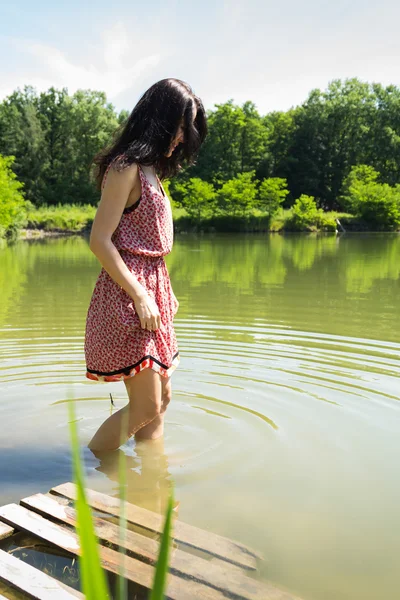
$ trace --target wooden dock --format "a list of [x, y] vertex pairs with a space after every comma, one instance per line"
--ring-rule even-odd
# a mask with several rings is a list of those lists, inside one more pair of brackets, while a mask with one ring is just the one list
[[[263, 559], [256, 552], [245, 546], [226, 538], [175, 520], [173, 527], [173, 544], [170, 555], [170, 568], [167, 587], [167, 597], [173, 600], [227, 600], [298, 600], [293, 596], [267, 583], [261, 582], [254, 577], [258, 563]], [[51, 489], [48, 494], [36, 494], [21, 500], [19, 505], [10, 504], [0, 508], [0, 541], [23, 532], [34, 537], [38, 544], [43, 544], [68, 557], [79, 557], [81, 550], [76, 530], [76, 514], [73, 504], [76, 491], [74, 483], [66, 483]], [[125, 515], [130, 527], [125, 533], [123, 542], [126, 553], [124, 561], [125, 577], [144, 592], [151, 588], [159, 546], [157, 539], [163, 528], [163, 516], [132, 504], [125, 503]], [[84, 597], [82, 593], [0, 548], [0, 581], [4, 584], [1, 589], [0, 600], [9, 597], [7, 591], [18, 590], [19, 596], [41, 600], [70, 600]], [[94, 525], [100, 544], [100, 555], [103, 568], [111, 574], [117, 574], [122, 556], [117, 552], [120, 541], [119, 528], [115, 518], [120, 515], [121, 505], [118, 499], [87, 489], [87, 500], [93, 510]]]

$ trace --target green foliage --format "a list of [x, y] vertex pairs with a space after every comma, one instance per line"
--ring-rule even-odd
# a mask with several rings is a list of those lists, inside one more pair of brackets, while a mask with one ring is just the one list
[[40, 197], [40, 190], [44, 188], [41, 174], [45, 158], [45, 137], [36, 106], [37, 94], [31, 86], [25, 86], [23, 93], [18, 89], [0, 103], [0, 154], [16, 157], [13, 165], [13, 169], [19, 179], [24, 185], [25, 197], [35, 203]]
[[379, 174], [376, 170], [369, 166], [365, 165], [361, 165], [353, 168], [344, 183], [344, 200], [352, 213], [359, 217], [371, 228], [375, 228], [379, 230], [394, 230], [400, 228], [400, 185], [390, 186], [386, 183], [378, 183]]
[[[83, 593], [87, 600], [107, 600], [111, 597], [106, 580], [105, 573], [101, 565], [99, 546], [94, 527], [91, 510], [86, 498], [85, 486], [83, 470], [79, 449], [79, 445], [74, 404], [71, 399], [68, 406], [74, 480], [77, 491], [77, 496], [75, 502], [75, 507], [77, 514], [77, 530], [80, 542], [81, 554], [79, 559]], [[151, 593], [150, 600], [164, 600], [167, 580], [172, 527], [173, 495], [171, 494], [167, 508]], [[119, 468], [119, 477], [121, 501], [120, 536], [122, 546], [127, 525], [125, 510], [126, 464], [124, 459], [120, 459]], [[121, 562], [117, 584], [117, 600], [128, 600], [126, 581], [123, 576], [123, 568], [125, 553], [120, 546]], [[122, 424], [121, 441], [125, 438], [122, 431], [126, 431], [127, 423]]]
[[75, 506], [77, 513], [77, 528], [79, 536], [81, 549], [80, 566], [83, 594], [87, 600], [108, 600], [109, 596], [105, 575], [101, 565], [97, 538], [95, 534], [91, 511], [86, 499], [83, 471], [79, 453], [79, 444], [76, 426], [76, 420], [74, 406], [70, 400], [69, 407], [70, 431], [72, 450], [74, 480], [77, 488], [77, 496], [75, 502]]
[[17, 180], [17, 178], [11, 167], [14, 161], [14, 157], [4, 157], [0, 154], [0, 237], [14, 237], [16, 232], [25, 224], [26, 218], [26, 203], [22, 192], [23, 184]]
[[36, 205], [49, 204], [96, 203], [98, 195], [93, 183], [89, 180], [89, 167], [94, 154], [110, 141], [113, 133], [120, 123], [112, 105], [107, 102], [105, 93], [88, 90], [80, 90], [70, 97], [66, 89], [58, 90], [52, 88], [38, 95], [33, 87], [25, 86], [23, 91], [18, 90], [0, 103], [0, 153], [16, 156], [14, 170], [20, 180], [24, 183], [26, 198]]
[[255, 205], [255, 201], [257, 194], [257, 188], [254, 179], [255, 171], [245, 173], [241, 173], [236, 177], [224, 183], [218, 193], [218, 201], [220, 212], [227, 214], [245, 216], [250, 214]]
[[[73, 161], [71, 159], [71, 171], [70, 175], [73, 179], [73, 183], [70, 187], [70, 198], [67, 202], [88, 203], [97, 203], [98, 195], [88, 176], [91, 160], [97, 152], [111, 141], [113, 134], [118, 129], [118, 120], [112, 104], [108, 103], [104, 92], [88, 90], [78, 90], [71, 99], [71, 124]], [[55, 196], [53, 202], [59, 202]]]
[[372, 167], [367, 165], [359, 165], [353, 167], [344, 182], [344, 187], [348, 192], [355, 185], [361, 183], [366, 184], [375, 183], [378, 179], [380, 174]]
[[88, 205], [60, 205], [44, 206], [36, 208], [31, 205], [27, 214], [27, 222], [28, 228], [49, 230], [66, 230], [79, 232], [90, 227], [93, 221], [96, 211], [96, 207]]
[[217, 207], [216, 203], [217, 195], [213, 185], [198, 178], [190, 178], [187, 182], [177, 183], [174, 187], [174, 199], [177, 204], [186, 210], [187, 214], [198, 222], [202, 219], [210, 216], [215, 213]]
[[209, 133], [203, 146], [201, 152], [195, 165], [187, 169], [187, 174], [183, 173], [182, 178], [199, 177], [204, 180], [215, 183], [219, 181], [224, 182], [229, 180], [244, 172], [258, 169], [264, 158], [267, 150], [268, 136], [268, 131], [254, 104], [249, 101], [245, 102], [242, 107], [235, 105], [232, 99], [223, 104], [215, 104], [215, 111], [208, 111], [208, 117]]
[[[318, 206], [326, 211], [342, 211], [357, 205], [356, 197], [343, 194], [343, 185], [355, 167], [365, 170], [364, 164], [379, 173], [379, 185], [387, 184], [394, 191], [400, 181], [400, 87], [365, 83], [355, 79], [333, 80], [325, 91], [314, 89], [303, 104], [286, 112], [277, 111], [261, 116], [251, 100], [237, 106], [231, 99], [208, 111], [209, 133], [194, 164], [181, 170], [170, 184], [177, 207], [186, 210], [187, 215], [198, 223], [218, 215], [246, 216], [258, 207], [272, 218], [278, 214], [279, 207], [290, 208], [293, 199], [306, 195], [315, 198]], [[113, 135], [130, 115], [126, 109], [117, 114], [102, 91], [81, 90], [70, 96], [66, 89], [58, 90], [53, 88], [39, 94], [32, 87], [26, 86], [0, 101], [0, 153], [16, 156], [12, 169], [24, 186], [25, 197], [38, 207], [65, 204], [96, 205], [99, 195], [89, 176], [89, 165], [94, 155], [112, 140]], [[369, 191], [364, 190], [363, 210], [357, 213], [357, 219], [369, 228], [390, 229], [397, 227], [397, 192], [377, 187], [378, 179], [369, 182]], [[258, 196], [254, 197], [253, 184], [259, 189]], [[359, 187], [360, 171], [354, 175]], [[332, 227], [331, 222], [320, 226]], [[241, 186], [244, 196], [239, 198]]]
[[165, 597], [169, 559], [171, 540], [172, 523], [173, 503], [173, 494], [169, 498], [163, 531], [160, 544], [160, 548], [156, 567], [152, 589], [150, 597], [150, 600], [163, 600]]
[[265, 179], [261, 182], [258, 193], [257, 203], [260, 209], [261, 209], [268, 213], [272, 218], [279, 210], [286, 197], [290, 193], [287, 189], [287, 182], [284, 178], [273, 178]]
[[400, 89], [390, 85], [386, 88], [376, 84], [363, 83], [355, 78], [343, 81], [333, 81], [326, 91], [313, 90], [304, 104], [296, 110], [294, 117], [294, 125], [287, 141], [286, 154], [283, 154], [274, 174], [287, 177], [292, 196], [296, 198], [303, 193], [314, 196], [323, 209], [340, 209], [340, 193], [343, 181], [349, 173], [353, 165], [370, 164], [382, 174], [382, 181], [392, 185], [400, 180], [400, 135], [398, 115], [400, 106]]
[[314, 198], [310, 196], [303, 194], [296, 200], [294, 205], [292, 208], [292, 214], [291, 218], [287, 223], [286, 228], [296, 230], [296, 231], [311, 230], [316, 228], [318, 224], [320, 224], [323, 213], [322, 209], [318, 209]]
[[295, 118], [300, 109], [292, 109], [286, 112], [275, 111], [266, 115], [263, 119], [263, 124], [267, 131], [267, 149], [257, 171], [259, 177], [269, 177], [273, 175], [286, 178], [290, 170], [290, 164], [293, 160], [289, 154], [291, 145], [296, 128], [296, 123]]
[[337, 213], [331, 212], [324, 212], [320, 210], [317, 215], [316, 221], [316, 225], [318, 229], [323, 231], [330, 232], [336, 232], [337, 228], [336, 218], [338, 218]]

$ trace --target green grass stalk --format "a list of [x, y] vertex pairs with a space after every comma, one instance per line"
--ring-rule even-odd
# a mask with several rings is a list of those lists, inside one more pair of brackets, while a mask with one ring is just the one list
[[[75, 505], [77, 516], [77, 530], [80, 542], [81, 554], [79, 559], [82, 581], [82, 590], [86, 600], [109, 600], [110, 596], [105, 574], [101, 565], [98, 538], [95, 533], [91, 510], [86, 498], [83, 469], [79, 448], [79, 443], [76, 422], [75, 408], [71, 398], [68, 404], [74, 480], [77, 490]], [[171, 538], [171, 534], [173, 503], [173, 494], [171, 494], [168, 504], [153, 583], [150, 600], [164, 600], [167, 579]], [[126, 545], [125, 541], [127, 528], [126, 505], [126, 457], [122, 451], [119, 458], [119, 478], [121, 509], [119, 522], [121, 559], [117, 584], [117, 600], [127, 600], [127, 581], [124, 575], [124, 564], [126, 557]], [[125, 443], [128, 423], [125, 417], [121, 429], [121, 445]]]
[[80, 541], [81, 555], [79, 560], [82, 579], [82, 590], [87, 600], [109, 600], [109, 593], [105, 575], [101, 565], [97, 539], [94, 528], [91, 511], [86, 499], [83, 471], [79, 449], [79, 444], [76, 423], [75, 408], [71, 399], [68, 404], [69, 410], [69, 417], [70, 433], [72, 448], [73, 471], [77, 492], [75, 503], [77, 515], [77, 529]]
[[171, 544], [171, 531], [172, 523], [173, 501], [173, 495], [172, 492], [169, 498], [163, 531], [161, 540], [160, 547], [153, 584], [150, 600], [164, 600], [167, 581], [170, 548]]

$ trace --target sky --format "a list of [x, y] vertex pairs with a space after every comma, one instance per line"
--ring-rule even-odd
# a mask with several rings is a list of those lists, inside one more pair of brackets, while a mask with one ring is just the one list
[[310, 91], [315, 88], [325, 89], [331, 80], [357, 77], [363, 81], [400, 85], [400, 38], [398, 31], [400, 4], [397, 0], [302, 0], [196, 0], [172, 0], [145, 2], [120, 0], [104, 1], [70, 0], [64, 3], [46, 0], [16, 0], [11, 4], [0, 0], [0, 100], [27, 84], [43, 92], [53, 86], [58, 89], [66, 87], [71, 95], [78, 89], [102, 90], [117, 110], [131, 110], [145, 90], [161, 78], [174, 77], [187, 81], [208, 110], [230, 99], [240, 105], [251, 99], [262, 115], [274, 110], [286, 110], [305, 101]]

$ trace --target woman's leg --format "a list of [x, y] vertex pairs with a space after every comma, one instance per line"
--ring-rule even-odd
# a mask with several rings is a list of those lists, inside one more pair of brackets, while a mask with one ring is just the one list
[[[161, 417], [163, 406], [163, 388], [162, 377], [152, 369], [147, 368], [132, 377], [124, 381], [128, 392], [129, 400], [129, 404], [113, 414], [102, 424], [87, 446], [92, 450], [116, 450], [121, 444], [121, 430], [124, 426], [127, 431], [126, 439], [133, 435], [138, 431], [143, 428], [154, 420]], [[159, 435], [159, 429], [155, 431], [157, 437]]]
[[[164, 418], [165, 412], [171, 400], [172, 390], [170, 378], [161, 377], [161, 412], [151, 422], [140, 429], [135, 434], [135, 438], [138, 440], [155, 439], [161, 437], [164, 432]], [[132, 397], [133, 403], [135, 401]]]

